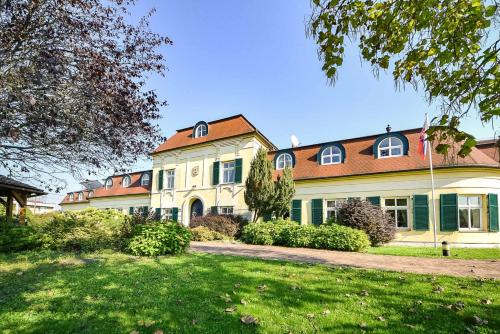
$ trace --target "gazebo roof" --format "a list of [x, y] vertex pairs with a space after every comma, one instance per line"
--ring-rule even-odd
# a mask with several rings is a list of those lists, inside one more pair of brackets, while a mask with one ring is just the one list
[[9, 192], [13, 190], [22, 192], [27, 193], [28, 197], [36, 196], [41, 195], [47, 194], [42, 190], [38, 188], [34, 187], [13, 179], [2, 175], [0, 175], [0, 196], [7, 196]]

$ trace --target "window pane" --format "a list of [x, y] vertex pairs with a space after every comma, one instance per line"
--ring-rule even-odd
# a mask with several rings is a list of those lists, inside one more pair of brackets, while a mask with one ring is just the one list
[[389, 145], [389, 140], [388, 138], [383, 140], [382, 140], [379, 146], [380, 147], [382, 148], [390, 146]]
[[479, 206], [480, 204], [480, 200], [479, 196], [470, 196], [469, 198], [468, 196], [469, 201], [469, 205], [474, 206]]
[[389, 149], [381, 149], [380, 152], [380, 156], [387, 157], [385, 156], [389, 156]]
[[471, 209], [471, 213], [470, 211], [471, 217], [471, 228], [480, 228], [480, 216], [481, 210], [479, 209]]
[[399, 198], [401, 199], [397, 199], [397, 205], [400, 206], [407, 206], [407, 199], [405, 198]]
[[335, 201], [327, 201], [327, 207], [335, 207]]
[[332, 157], [332, 162], [335, 163], [340, 163], [340, 159], [341, 160], [339, 155], [336, 155]]
[[401, 148], [397, 147], [399, 148], [392, 148], [391, 151], [391, 155], [395, 156], [397, 155], [401, 155]]
[[460, 228], [468, 228], [468, 209], [460, 209], [459, 212], [459, 220]]
[[459, 205], [467, 206], [468, 205], [467, 200], [467, 196], [460, 196], [459, 195], [458, 200]]
[[395, 220], [395, 210], [387, 210], [386, 212]]
[[385, 206], [395, 206], [395, 199], [385, 199]]
[[407, 210], [398, 210], [397, 213], [397, 227], [403, 228], [407, 228], [408, 227], [408, 223]]
[[323, 163], [326, 164], [330, 164], [331, 162], [331, 157], [329, 156], [325, 156], [327, 157], [323, 157]]

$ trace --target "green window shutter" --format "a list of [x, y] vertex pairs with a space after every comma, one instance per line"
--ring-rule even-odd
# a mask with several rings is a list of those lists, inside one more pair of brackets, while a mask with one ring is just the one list
[[498, 201], [498, 195], [496, 194], [488, 194], [488, 215], [489, 227], [489, 231], [494, 232], [498, 232], [499, 230], [499, 222]]
[[163, 170], [160, 170], [158, 174], [158, 190], [162, 190], [163, 188]]
[[425, 231], [429, 230], [429, 216], [428, 195], [413, 195], [413, 230]]
[[172, 210], [172, 220], [175, 222], [179, 221], [178, 220], [178, 209], [177, 207], [173, 207]]
[[314, 199], [311, 201], [312, 213], [312, 223], [315, 225], [319, 225], [323, 223], [323, 200], [321, 199]]
[[291, 221], [292, 220], [298, 222], [300, 225], [301, 221], [301, 217], [302, 201], [300, 200], [292, 200]]
[[264, 222], [267, 222], [272, 220], [272, 214], [270, 213], [264, 213], [262, 216]]
[[440, 194], [440, 231], [458, 231], [458, 198], [457, 194]]
[[241, 183], [242, 181], [242, 159], [240, 158], [236, 159], [235, 160], [235, 183]]
[[129, 215], [134, 215], [134, 207], [129, 207]]
[[212, 185], [218, 185], [219, 183], [220, 167], [220, 163], [219, 161], [215, 161], [213, 165], [213, 170]]
[[375, 206], [379, 206], [380, 208], [380, 196], [373, 196], [371, 197], [367, 197], [366, 200], [371, 203], [371, 204]]
[[161, 208], [156, 208], [155, 211], [155, 219], [157, 220], [161, 220]]
[[144, 206], [143, 208], [143, 212], [142, 213], [144, 217], [147, 217], [149, 215], [149, 211], [148, 206]]
[[212, 206], [211, 209], [211, 214], [216, 215], [218, 214], [218, 207], [216, 206]]

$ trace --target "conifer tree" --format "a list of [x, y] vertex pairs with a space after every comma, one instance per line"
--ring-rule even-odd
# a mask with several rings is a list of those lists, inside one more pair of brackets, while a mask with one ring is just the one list
[[245, 182], [246, 189], [244, 195], [245, 201], [250, 210], [254, 212], [253, 217], [253, 222], [256, 222], [262, 215], [264, 213], [272, 211], [273, 206], [274, 192], [275, 187], [272, 176], [273, 170], [271, 161], [268, 160], [266, 151], [264, 148], [260, 148], [251, 163], [251, 167], [248, 177]]
[[290, 204], [292, 199], [295, 194], [294, 181], [293, 182], [292, 168], [286, 167], [283, 171], [283, 176], [279, 177], [275, 184], [275, 187], [273, 203], [273, 210], [276, 218], [280, 218], [290, 211]]

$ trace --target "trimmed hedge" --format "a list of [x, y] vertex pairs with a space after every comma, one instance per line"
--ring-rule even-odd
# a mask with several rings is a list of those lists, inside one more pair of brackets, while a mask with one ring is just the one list
[[236, 238], [240, 236], [242, 228], [247, 224], [247, 221], [240, 216], [232, 215], [219, 215], [211, 214], [192, 218], [189, 227], [194, 228], [201, 226], [209, 228], [210, 230], [218, 232], [222, 234], [231, 238]]
[[129, 240], [127, 248], [133, 255], [146, 256], [173, 255], [184, 253], [189, 246], [191, 237], [191, 233], [188, 228], [186, 228], [175, 222], [155, 222], [155, 223], [139, 225], [135, 226], [132, 238]]
[[191, 240], [194, 241], [207, 241], [220, 240], [224, 240], [228, 239], [228, 237], [219, 232], [213, 231], [206, 227], [202, 226], [197, 226], [199, 227], [192, 228], [191, 231]]
[[370, 246], [370, 242], [365, 232], [351, 228], [334, 224], [317, 227], [312, 225], [299, 225], [298, 223], [286, 220], [278, 220], [264, 223], [253, 223], [248, 225], [243, 229], [242, 238], [243, 241], [250, 244], [269, 245], [278, 245], [292, 247], [300, 247], [347, 251], [362, 251], [366, 249]]

